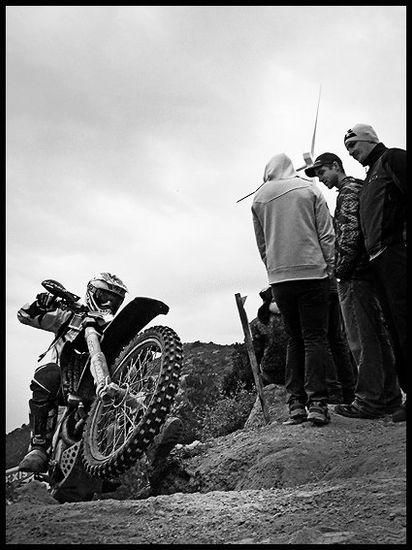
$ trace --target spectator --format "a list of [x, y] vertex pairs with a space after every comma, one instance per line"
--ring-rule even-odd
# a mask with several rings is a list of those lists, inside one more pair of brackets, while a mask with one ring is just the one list
[[[360, 197], [360, 222], [370, 263], [383, 311], [389, 330], [395, 357], [395, 365], [401, 389], [407, 395], [407, 357], [406, 353], [407, 339], [406, 259], [406, 150], [398, 148], [388, 148], [380, 141], [374, 129], [367, 124], [357, 124], [344, 135], [344, 144], [350, 155], [362, 165], [368, 168], [367, 174]], [[392, 417], [395, 422], [406, 420], [406, 400]]]
[[332, 153], [324, 153], [318, 157], [312, 167], [304, 170], [309, 177], [317, 176], [328, 189], [336, 188], [338, 192], [334, 221], [336, 238], [335, 247], [335, 272], [338, 282], [338, 291], [348, 342], [358, 368], [358, 378], [353, 403], [340, 405], [335, 408], [336, 413], [353, 418], [378, 418], [398, 407], [401, 402], [401, 395], [393, 362], [393, 356], [388, 335], [385, 330], [371, 270], [366, 252], [360, 227], [359, 212], [359, 196], [363, 185], [363, 181], [346, 175], [340, 158]]
[[296, 423], [308, 420], [315, 425], [323, 425], [330, 422], [327, 400], [326, 368], [328, 360], [327, 325], [329, 286], [329, 277], [332, 273], [334, 253], [334, 232], [330, 213], [323, 195], [312, 182], [298, 176], [289, 157], [282, 153], [273, 157], [265, 167], [263, 184], [256, 193], [252, 205], [253, 222], [258, 249], [267, 271], [274, 298], [281, 312], [288, 337], [285, 384], [291, 422]]
[[272, 291], [271, 287], [266, 287], [259, 294], [263, 301], [263, 303], [258, 310], [257, 317], [251, 321], [250, 326], [256, 358], [259, 365], [263, 383], [263, 385], [275, 384], [284, 385], [285, 381], [286, 343], [286, 336], [281, 315], [276, 303], [273, 299]]
[[330, 358], [329, 367], [327, 371], [328, 403], [332, 404], [351, 403], [355, 396], [354, 392], [357, 378], [357, 368], [349, 349], [340, 306], [337, 287], [337, 282], [335, 277], [331, 277], [330, 284], [328, 320], [328, 340], [330, 351]]

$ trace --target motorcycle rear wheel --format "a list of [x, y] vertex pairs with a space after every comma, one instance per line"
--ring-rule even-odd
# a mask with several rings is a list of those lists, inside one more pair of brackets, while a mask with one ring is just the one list
[[179, 337], [171, 328], [163, 326], [155, 326], [146, 330], [132, 339], [123, 349], [110, 368], [112, 381], [117, 383], [128, 395], [136, 397], [139, 404], [138, 408], [130, 406], [130, 400], [125, 399], [120, 403], [106, 405], [97, 398], [91, 408], [85, 425], [83, 441], [83, 461], [86, 471], [94, 477], [105, 478], [118, 475], [126, 471], [139, 459], [158, 433], [169, 411], [178, 388], [178, 381], [182, 364], [183, 348]]

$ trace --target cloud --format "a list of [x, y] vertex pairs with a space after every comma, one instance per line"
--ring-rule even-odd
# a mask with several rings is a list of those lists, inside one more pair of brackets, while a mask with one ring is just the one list
[[[10, 429], [26, 420], [25, 397], [35, 361], [49, 335], [18, 324], [15, 311], [41, 291], [41, 280], [53, 277], [81, 296], [89, 278], [99, 271], [113, 271], [126, 281], [132, 296], [145, 295], [164, 300], [171, 307], [167, 317], [156, 320], [172, 326], [185, 341], [202, 340], [229, 343], [243, 339], [233, 294], [247, 295], [246, 309], [252, 318], [260, 302], [258, 291], [268, 282], [254, 239], [250, 208], [252, 197], [236, 204], [237, 200], [261, 185], [264, 166], [275, 153], [286, 152], [297, 166], [302, 164], [302, 153], [310, 150], [319, 84], [322, 88], [315, 155], [328, 150], [341, 156], [348, 174], [363, 178], [365, 170], [348, 156], [341, 139], [349, 126], [361, 121], [372, 124], [386, 145], [405, 147], [406, 139], [406, 17], [402, 6], [7, 6], [6, 30], [7, 181], [6, 185], [7, 371], [7, 421]], [[319, 185], [333, 211], [336, 194]]]

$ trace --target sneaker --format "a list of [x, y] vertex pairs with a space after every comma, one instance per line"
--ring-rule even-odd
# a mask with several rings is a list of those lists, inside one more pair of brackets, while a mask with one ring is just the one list
[[34, 448], [23, 458], [18, 467], [20, 471], [38, 473], [43, 473], [47, 472], [48, 464], [48, 456], [45, 450], [41, 448]]
[[349, 418], [366, 419], [375, 419], [380, 418], [385, 415], [382, 413], [369, 413], [365, 411], [358, 408], [352, 404], [343, 404], [335, 406], [334, 412], [338, 414]]
[[315, 425], [324, 425], [330, 423], [330, 416], [328, 410], [327, 404], [322, 401], [312, 401], [309, 406], [309, 413], [307, 418]]
[[395, 422], [401, 422], [406, 421], [406, 415], [407, 417], [406, 410], [406, 402], [405, 402], [393, 413], [392, 417], [392, 421]]
[[290, 420], [294, 423], [299, 423], [304, 422], [307, 418], [307, 412], [304, 404], [299, 399], [293, 398], [289, 403], [289, 414]]
[[355, 399], [355, 394], [352, 392], [346, 393], [344, 390], [343, 394], [342, 403], [345, 404], [351, 404]]
[[340, 404], [344, 403], [343, 398], [341, 394], [335, 394], [331, 393], [328, 398], [327, 401], [328, 404]]
[[385, 415], [393, 415], [393, 414], [398, 412], [403, 406], [402, 404], [398, 404], [394, 406], [393, 405], [389, 406], [386, 406], [386, 404], [383, 408]]

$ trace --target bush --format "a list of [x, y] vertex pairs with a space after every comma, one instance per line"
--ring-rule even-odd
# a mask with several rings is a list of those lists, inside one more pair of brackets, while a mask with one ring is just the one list
[[204, 360], [196, 358], [192, 363], [192, 368], [190, 373], [184, 376], [184, 380], [178, 393], [172, 410], [172, 414], [177, 416], [183, 421], [183, 444], [188, 444], [201, 437], [202, 427], [202, 422], [206, 412], [218, 399], [220, 395], [219, 383], [216, 373], [210, 372]]
[[222, 388], [223, 393], [228, 397], [236, 395], [240, 388], [243, 388], [249, 391], [254, 390], [255, 385], [253, 373], [249, 358], [245, 344], [236, 343], [234, 346], [235, 349], [232, 356], [232, 366], [229, 372], [223, 377]]
[[[226, 434], [243, 427], [255, 400], [255, 392], [252, 374], [252, 383], [247, 383], [242, 379], [234, 377], [231, 384], [229, 393], [221, 387], [225, 385], [225, 377], [212, 370], [210, 363], [200, 358], [195, 358], [191, 361], [189, 373], [184, 376], [171, 413], [179, 417], [183, 423], [183, 437], [182, 444], [188, 444], [196, 440], [204, 440], [208, 438]], [[236, 344], [237, 348], [233, 356], [231, 372], [239, 373], [239, 365], [241, 365], [246, 379], [248, 366], [243, 353], [244, 345]]]
[[228, 396], [222, 393], [220, 398], [211, 406], [208, 406], [202, 419], [201, 426], [201, 439], [206, 439], [210, 437], [217, 437], [227, 435], [243, 427], [253, 407], [256, 397], [256, 393], [243, 387], [238, 390], [234, 395]]
[[242, 428], [248, 417], [255, 401], [256, 393], [254, 389], [250, 389], [238, 380], [231, 394], [227, 396], [222, 389], [218, 387], [215, 379], [202, 376], [193, 377], [186, 377], [185, 384], [186, 388], [183, 399], [173, 408], [172, 413], [180, 418], [183, 423], [183, 439], [181, 443], [188, 444], [196, 440], [204, 441], [208, 438], [226, 435], [238, 429]]
[[[187, 372], [184, 376], [171, 413], [181, 418], [184, 427], [183, 444], [189, 444], [195, 440], [203, 441], [208, 438], [226, 435], [243, 427], [253, 407], [256, 397], [256, 391], [254, 378], [246, 345], [242, 343], [235, 343], [229, 365], [222, 365], [221, 371], [217, 370], [212, 357], [192, 357], [187, 364]], [[279, 372], [279, 379], [284, 371], [284, 365], [286, 350], [286, 336], [276, 317], [276, 327], [269, 326], [267, 330], [274, 333], [274, 337], [267, 348], [269, 361], [275, 370]], [[199, 347], [201, 343], [196, 341], [191, 347]]]

